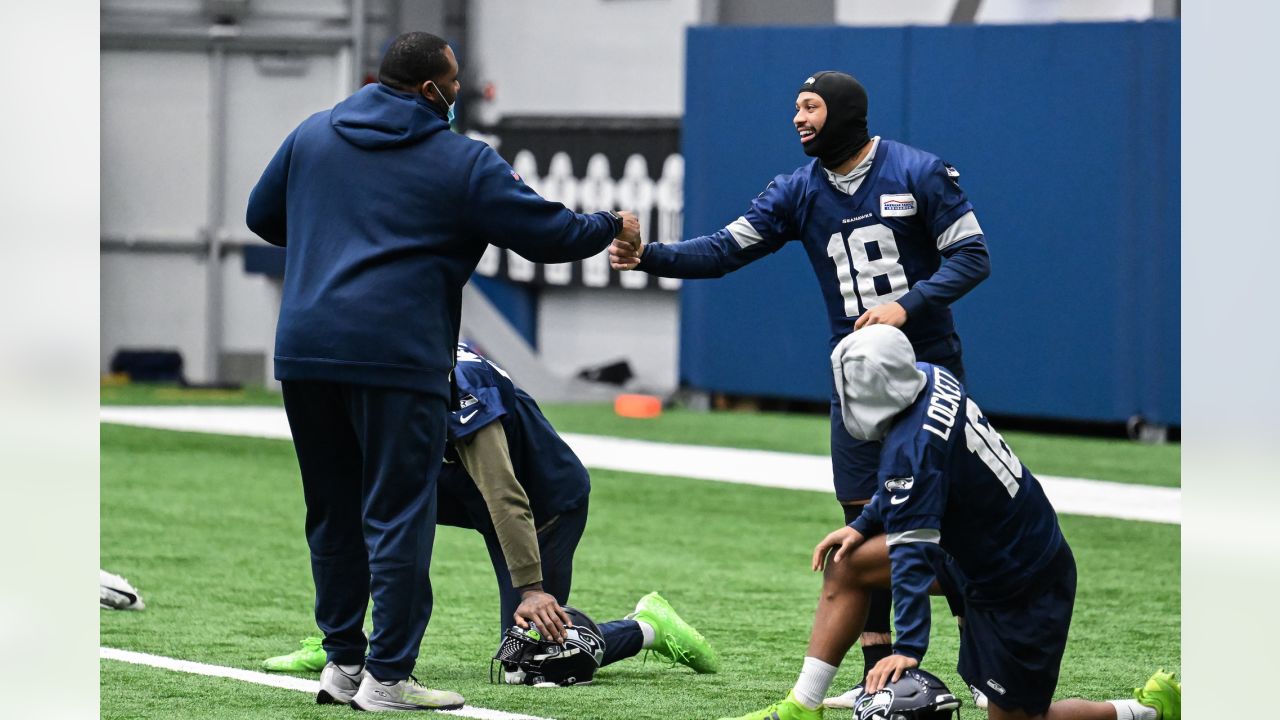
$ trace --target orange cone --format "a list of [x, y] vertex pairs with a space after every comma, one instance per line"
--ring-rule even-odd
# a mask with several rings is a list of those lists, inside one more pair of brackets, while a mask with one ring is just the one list
[[614, 406], [616, 414], [623, 417], [636, 418], [651, 418], [658, 417], [662, 411], [662, 400], [658, 397], [649, 395], [633, 394], [621, 394], [616, 397]]

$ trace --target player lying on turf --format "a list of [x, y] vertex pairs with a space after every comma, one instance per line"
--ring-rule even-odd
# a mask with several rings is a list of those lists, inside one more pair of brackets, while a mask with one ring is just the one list
[[929, 644], [931, 591], [946, 595], [960, 621], [959, 675], [972, 687], [987, 693], [989, 715], [996, 720], [1180, 720], [1180, 686], [1169, 673], [1157, 672], [1136, 694], [1136, 700], [1052, 702], [1073, 609], [1076, 584], [1076, 566], [1053, 509], [1036, 478], [1021, 463], [952, 374], [941, 366], [917, 362], [904, 333], [885, 324], [856, 330], [836, 347], [831, 358], [846, 430], [859, 439], [883, 441], [878, 490], [868, 508], [848, 526], [832, 532], [814, 548], [813, 569], [824, 571], [824, 583], [807, 652], [797, 684], [784, 701], [743, 718], [781, 720], [821, 718], [821, 703], [844, 656], [863, 628], [870, 591], [891, 586], [897, 634], [892, 653], [868, 672], [864, 693], [855, 706], [856, 718], [883, 717], [857, 711], [876, 704], [875, 693], [921, 663]]
[[[586, 468], [550, 424], [533, 399], [513, 383], [505, 371], [464, 344], [457, 345], [455, 377], [460, 402], [449, 418], [445, 463], [438, 480], [438, 524], [476, 529], [485, 539], [499, 587], [501, 603], [501, 631], [535, 625], [541, 638], [564, 643], [570, 618], [563, 606], [569, 601], [574, 555], [587, 523], [590, 482]], [[716, 672], [719, 660], [708, 642], [656, 592], [642, 597], [629, 618], [599, 624], [598, 631], [604, 645], [600, 665], [608, 665], [650, 649], [671, 661], [686, 665], [700, 673]], [[318, 671], [326, 666], [326, 655], [319, 638], [307, 638], [297, 652], [263, 661], [264, 669], [276, 671]], [[344, 703], [358, 685], [359, 666], [323, 673], [321, 691]], [[533, 682], [534, 676], [513, 671], [504, 677], [508, 682]]]

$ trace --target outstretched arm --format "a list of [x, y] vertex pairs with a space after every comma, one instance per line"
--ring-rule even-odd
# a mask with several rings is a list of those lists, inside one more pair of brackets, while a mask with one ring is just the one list
[[633, 244], [616, 241], [610, 247], [611, 266], [616, 270], [641, 270], [657, 276], [692, 279], [720, 277], [776, 251], [796, 236], [792, 221], [795, 203], [792, 186], [786, 177], [775, 178], [755, 200], [744, 215], [715, 233], [671, 244], [637, 242]]
[[540, 555], [533, 515], [527, 495], [515, 475], [502, 422], [493, 421], [456, 446], [461, 462], [483, 497], [505, 558], [513, 586], [522, 592], [522, 601], [515, 613], [514, 621], [523, 628], [532, 622], [558, 642], [563, 638], [563, 627], [570, 624], [570, 620], [553, 596], [543, 592]]
[[560, 203], [544, 199], [525, 184], [495, 151], [485, 147], [474, 165], [468, 182], [467, 201], [474, 233], [486, 242], [509, 249], [534, 262], [552, 263], [578, 260], [593, 256], [605, 249], [614, 238], [639, 247], [639, 222], [632, 213], [622, 212], [617, 220], [606, 212], [583, 214], [573, 212]]

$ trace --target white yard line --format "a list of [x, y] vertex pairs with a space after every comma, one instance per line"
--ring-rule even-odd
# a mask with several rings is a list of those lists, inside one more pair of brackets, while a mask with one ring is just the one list
[[[830, 460], [826, 456], [665, 443], [566, 433], [561, 435], [588, 467], [639, 473], [686, 477], [723, 482], [822, 492], [832, 492]], [[1181, 524], [1181, 489], [1042, 475], [1036, 474], [1051, 501], [1060, 513]], [[167, 429], [281, 439], [292, 439], [283, 409], [260, 407], [163, 407], [109, 406], [101, 408], [100, 417], [103, 422]]]
[[[315, 695], [319, 689], [319, 682], [286, 675], [278, 675], [183, 660], [137, 652], [104, 647], [100, 647], [100, 658], [206, 676], [227, 678], [261, 685], [299, 691]], [[551, 720], [547, 718], [476, 707], [466, 706], [460, 709], [449, 711], [436, 711], [442, 714], [484, 720]]]

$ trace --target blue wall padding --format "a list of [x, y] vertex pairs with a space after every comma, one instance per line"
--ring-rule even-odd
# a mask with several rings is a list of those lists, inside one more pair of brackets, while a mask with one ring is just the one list
[[[971, 390], [990, 413], [1116, 422], [1139, 413], [1154, 422], [1180, 423], [1179, 23], [1157, 22], [909, 28], [690, 28], [683, 147], [686, 163], [684, 235], [710, 234], [739, 216], [774, 175], [788, 173], [806, 161], [791, 123], [795, 94], [806, 77], [816, 70], [837, 69], [855, 74], [869, 89], [871, 132], [932, 151], [957, 167], [991, 248], [992, 277], [955, 306]], [[688, 281], [682, 291], [681, 379], [691, 386], [723, 392], [818, 400], [830, 397], [827, 324], [816, 281], [798, 243], [720, 280]]]

